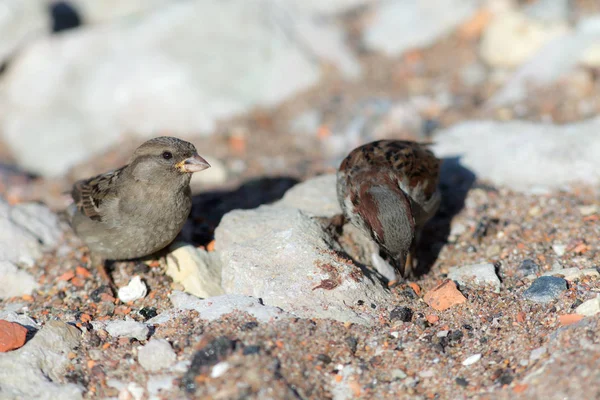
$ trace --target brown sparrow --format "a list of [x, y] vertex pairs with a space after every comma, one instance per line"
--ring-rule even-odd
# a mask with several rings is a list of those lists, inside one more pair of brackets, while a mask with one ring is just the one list
[[75, 202], [69, 211], [70, 221], [76, 233], [89, 247], [92, 257], [92, 262], [96, 264], [103, 279], [113, 285], [104, 266], [104, 260], [125, 260], [138, 258], [157, 252], [171, 243], [180, 231], [189, 215], [192, 203], [189, 185], [192, 173], [211, 167], [204, 159], [197, 154], [196, 149], [191, 143], [172, 137], [157, 137], [146, 142], [136, 149], [128, 164], [118, 169], [75, 183], [71, 194]]
[[424, 145], [414, 142], [395, 140], [379, 140], [356, 148], [343, 160], [337, 174], [337, 196], [345, 217], [354, 225], [375, 241], [397, 271], [404, 277], [408, 276], [416, 265], [416, 246], [422, 227], [436, 212], [440, 203], [440, 194], [437, 188], [441, 161], [436, 158]]

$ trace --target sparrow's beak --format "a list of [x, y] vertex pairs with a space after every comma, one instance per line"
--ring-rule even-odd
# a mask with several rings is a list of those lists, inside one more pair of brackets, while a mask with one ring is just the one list
[[210, 167], [210, 164], [203, 158], [197, 154], [194, 154], [193, 156], [186, 159], [176, 164], [176, 168], [181, 172], [186, 173], [193, 173], [201, 171], [206, 169]]

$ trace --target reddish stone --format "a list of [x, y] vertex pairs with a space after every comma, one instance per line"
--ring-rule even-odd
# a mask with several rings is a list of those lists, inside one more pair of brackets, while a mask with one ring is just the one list
[[466, 299], [457, 288], [455, 283], [451, 280], [447, 280], [424, 295], [424, 302], [436, 310], [443, 311], [457, 304], [465, 303]]
[[28, 332], [26, 328], [16, 323], [10, 322], [4, 320], [0, 320], [0, 352], [5, 352], [20, 348], [25, 344], [27, 332]]

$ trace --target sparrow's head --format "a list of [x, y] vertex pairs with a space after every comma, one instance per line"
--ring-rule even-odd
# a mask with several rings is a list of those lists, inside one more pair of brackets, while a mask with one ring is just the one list
[[132, 173], [137, 179], [144, 180], [153, 180], [157, 178], [164, 177], [176, 179], [179, 178], [189, 181], [192, 173], [201, 171], [210, 167], [209, 163], [198, 154], [194, 145], [186, 141], [177, 138], [164, 136], [152, 139], [144, 143], [136, 149], [131, 159], [130, 164], [133, 168]]

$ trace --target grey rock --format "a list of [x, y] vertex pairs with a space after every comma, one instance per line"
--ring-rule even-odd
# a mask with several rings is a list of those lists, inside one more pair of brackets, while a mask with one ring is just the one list
[[[223, 267], [222, 274], [222, 285], [227, 293], [243, 294], [259, 298], [269, 305], [280, 307], [301, 317], [324, 318], [368, 324], [376, 320], [377, 306], [382, 306], [392, 298], [380, 276], [370, 271], [363, 271], [351, 261], [339, 255], [343, 253], [337, 243], [326, 233], [318, 220], [297, 209], [274, 205], [270, 205], [251, 210], [236, 210], [225, 215], [215, 232], [216, 250], [220, 253]], [[357, 307], [359, 303], [369, 306]]]
[[46, 35], [50, 32], [50, 24], [44, 4], [37, 0], [2, 0], [0, 3], [0, 36], [2, 39], [0, 42], [0, 64], [4, 63], [11, 56], [34, 38]]
[[11, 322], [15, 322], [27, 328], [28, 330], [33, 331], [40, 329], [40, 326], [35, 320], [28, 316], [23, 314], [19, 314], [13, 311], [3, 310], [5, 311], [0, 311], [0, 320], [3, 320]]
[[224, 292], [221, 286], [221, 272], [220, 259], [214, 252], [210, 253], [202, 249], [198, 249], [191, 245], [179, 242], [174, 244], [170, 247], [171, 252], [167, 258], [167, 273], [174, 281], [183, 285], [185, 291], [198, 297], [206, 298], [223, 294]]
[[39, 332], [20, 349], [6, 353], [0, 353], [0, 399], [18, 399], [22, 398], [48, 400], [58, 399], [73, 400], [82, 399], [83, 388], [81, 386], [65, 382], [64, 376], [70, 363], [67, 354], [80, 344], [81, 334], [76, 328], [59, 321], [49, 321]]
[[28, 230], [33, 235], [42, 243], [47, 246], [56, 246], [63, 235], [59, 225], [59, 218], [49, 208], [41, 204], [35, 203], [23, 203], [12, 207], [10, 217], [13, 222]]
[[[200, 299], [194, 296], [178, 291], [174, 291], [170, 299], [174, 307], [179, 310], [196, 310], [199, 314], [201, 318], [210, 321], [218, 319], [222, 316], [237, 311], [245, 312], [262, 322], [266, 322], [292, 317], [290, 315], [279, 308], [262, 304], [259, 299], [253, 297], [237, 294], [230, 294], [212, 297], [207, 299]], [[154, 318], [147, 322], [152, 323]]]
[[0, 132], [20, 165], [34, 172], [48, 176], [63, 174], [69, 167], [119, 142], [126, 131], [140, 141], [165, 130], [176, 136], [185, 136], [192, 132], [207, 134], [214, 130], [216, 120], [239, 114], [258, 106], [268, 107], [316, 84], [321, 76], [323, 63], [335, 64], [344, 76], [353, 77], [360, 73], [360, 67], [347, 47], [340, 26], [299, 10], [291, 3], [274, 0], [245, 1], [241, 0], [221, 1], [170, 1], [130, 19], [119, 19], [99, 25], [86, 26], [38, 41], [20, 52], [4, 75], [0, 93]]
[[31, 274], [19, 268], [9, 261], [0, 261], [0, 299], [30, 294], [39, 286]]
[[143, 368], [148, 371], [158, 371], [162, 369], [165, 369], [173, 365], [177, 357], [169, 342], [163, 339], [152, 339], [146, 344], [138, 349], [138, 361]]
[[529, 275], [533, 275], [537, 274], [540, 270], [540, 269], [539, 265], [534, 262], [534, 261], [530, 259], [526, 259], [522, 261], [522, 262], [519, 266], [517, 272], [519, 276], [524, 277]]
[[586, 316], [592, 316], [600, 313], [600, 295], [595, 296], [597, 297], [587, 300], [578, 306], [575, 311], [578, 314]]
[[600, 157], [600, 137], [597, 133], [600, 129], [600, 118], [594, 118], [586, 121], [561, 125], [517, 121], [509, 122], [475, 121], [461, 123], [439, 133], [435, 136], [433, 149], [438, 157], [460, 157], [462, 165], [469, 169], [480, 178], [489, 180], [498, 185], [503, 185], [518, 191], [547, 190], [561, 188], [569, 184], [578, 182], [593, 185], [600, 185]]
[[457, 267], [451, 267], [449, 270], [448, 278], [455, 281], [461, 285], [475, 287], [480, 287], [491, 286], [497, 294], [500, 292], [501, 283], [495, 271], [494, 264], [489, 263]]
[[329, 217], [343, 213], [337, 200], [336, 187], [336, 178], [335, 174], [327, 174], [306, 181], [296, 185], [287, 191], [282, 199], [275, 204], [299, 209], [308, 216]]
[[543, 276], [559, 276], [563, 277], [566, 281], [573, 281], [577, 280], [582, 277], [586, 276], [598, 278], [600, 277], [600, 274], [596, 268], [592, 268], [580, 269], [576, 267], [567, 268], [557, 269], [544, 273]]
[[523, 293], [524, 298], [537, 303], [548, 303], [558, 298], [563, 291], [567, 290], [567, 281], [562, 278], [546, 276], [541, 277], [536, 279], [527, 290]]
[[410, 1], [396, 0], [380, 2], [375, 10], [375, 14], [364, 35], [364, 43], [370, 49], [382, 51], [390, 55], [398, 55], [409, 49], [428, 46], [443, 36], [448, 34], [457, 26], [472, 15], [477, 10], [478, 0], [430, 0]]
[[62, 232], [57, 216], [44, 206], [34, 203], [25, 203], [12, 207], [0, 196], [0, 261], [8, 261], [15, 263], [31, 265], [41, 256], [43, 251], [56, 245], [62, 236]]
[[141, 341], [147, 339], [149, 333], [149, 329], [147, 325], [141, 322], [122, 320], [117, 321], [111, 321], [107, 322], [104, 329], [112, 336], [117, 337], [128, 337], [135, 338]]

